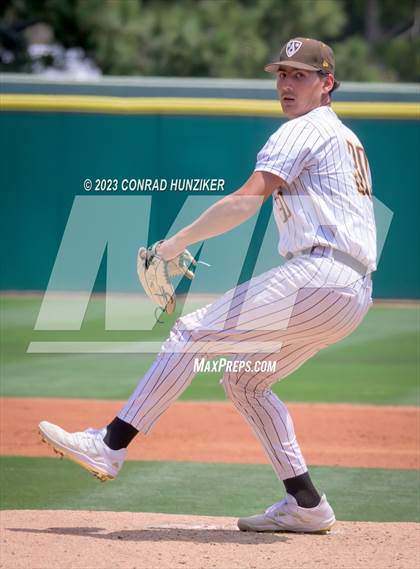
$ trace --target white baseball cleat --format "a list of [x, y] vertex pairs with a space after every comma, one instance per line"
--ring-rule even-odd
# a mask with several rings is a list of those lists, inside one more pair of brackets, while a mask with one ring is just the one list
[[116, 450], [112, 450], [104, 443], [103, 438], [106, 432], [105, 428], [99, 430], [90, 428], [82, 432], [69, 433], [58, 426], [43, 420], [39, 425], [39, 430], [42, 440], [52, 447], [55, 452], [70, 459], [87, 470], [97, 478], [103, 482], [115, 478], [122, 466], [126, 455], [127, 449]]
[[267, 532], [279, 532], [283, 531], [287, 532], [308, 533], [327, 533], [336, 521], [334, 513], [324, 494], [318, 506], [311, 508], [305, 508], [299, 507], [294, 497], [288, 493], [284, 499], [268, 508], [265, 513], [244, 518], [238, 519], [238, 528], [242, 531]]

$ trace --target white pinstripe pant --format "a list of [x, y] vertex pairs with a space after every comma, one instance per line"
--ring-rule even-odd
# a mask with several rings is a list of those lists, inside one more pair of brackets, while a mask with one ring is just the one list
[[119, 414], [121, 419], [131, 424], [140, 431], [146, 433], [170, 405], [188, 387], [194, 376], [194, 358], [230, 354], [234, 361], [244, 360], [250, 362], [269, 360], [276, 362], [276, 372], [262, 372], [246, 371], [225, 373], [222, 380], [226, 394], [246, 420], [261, 443], [279, 479], [284, 480], [306, 472], [307, 468], [295, 436], [292, 419], [286, 407], [271, 390], [272, 384], [290, 374], [321, 349], [345, 337], [355, 329], [364, 317], [371, 302], [371, 276], [363, 277], [348, 267], [329, 258], [310, 256], [301, 256], [267, 272], [228, 292], [215, 302], [178, 320], [172, 330], [160, 353]]

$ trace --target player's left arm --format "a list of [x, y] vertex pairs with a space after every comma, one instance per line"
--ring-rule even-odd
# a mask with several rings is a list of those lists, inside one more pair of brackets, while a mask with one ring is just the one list
[[191, 224], [181, 230], [159, 246], [158, 254], [166, 260], [172, 259], [186, 248], [192, 244], [224, 233], [236, 227], [254, 215], [260, 208], [264, 202], [277, 188], [285, 183], [281, 178], [269, 172], [257, 171], [252, 174], [241, 188], [218, 201], [209, 208]]

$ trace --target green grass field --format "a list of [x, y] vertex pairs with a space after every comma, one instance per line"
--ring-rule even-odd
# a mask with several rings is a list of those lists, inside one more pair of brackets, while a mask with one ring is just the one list
[[[67, 340], [88, 341], [98, 340], [123, 341], [137, 341], [150, 337], [151, 333], [133, 332], [104, 332], [104, 301], [98, 298], [91, 300], [81, 332], [43, 332], [33, 330], [40, 304], [40, 298], [3, 297], [1, 302], [2, 342], [1, 392], [3, 396], [65, 397], [80, 398], [125, 399], [130, 393], [153, 360], [154, 355], [142, 354], [27, 354], [26, 350], [31, 341]], [[365, 404], [417, 405], [419, 401], [419, 326], [420, 310], [418, 304], [405, 307], [380, 306], [373, 307], [358, 330], [345, 340], [324, 350], [289, 377], [274, 387], [283, 400], [307, 402], [347, 402]], [[216, 400], [224, 398], [224, 392], [219, 384], [220, 374], [199, 374], [181, 398], [193, 400]], [[155, 341], [160, 337], [156, 330], [153, 334]], [[167, 336], [159, 333], [162, 340]]]
[[[200, 515], [241, 516], [264, 510], [269, 504], [281, 499], [281, 490], [270, 465], [246, 465], [206, 464], [175, 462], [145, 462], [131, 461], [126, 464], [116, 480], [103, 485], [70, 461], [44, 458], [4, 457], [2, 461], [2, 504], [4, 509], [56, 509], [159, 512]], [[313, 467], [311, 471], [314, 481], [322, 491], [326, 490], [340, 520], [376, 521], [420, 521], [419, 500], [415, 498], [420, 481], [420, 475], [417, 471]]]
[[[244, 515], [260, 511], [281, 497], [281, 490], [270, 466], [156, 462], [128, 462], [116, 481], [102, 485], [72, 463], [51, 458], [1, 457], [1, 509], [83, 509], [125, 511], [147, 511], [207, 515]], [[81, 332], [41, 332], [33, 330], [41, 298], [10, 296], [1, 298], [1, 396], [126, 399], [153, 359], [155, 355], [105, 354], [27, 354], [29, 342], [42, 340], [113, 341], [138, 341], [142, 339], [165, 339], [160, 330], [148, 333], [104, 331], [104, 302], [99, 298], [92, 298]], [[316, 402], [348, 402], [366, 404], [419, 405], [419, 305], [403, 306], [374, 306], [356, 332], [344, 341], [323, 351], [284, 381], [276, 385], [275, 390], [285, 401]], [[419, 473], [415, 471], [312, 467], [313, 477], [321, 490], [326, 490], [340, 520], [419, 521]], [[198, 374], [181, 398], [192, 400], [216, 400], [225, 398], [218, 374]]]

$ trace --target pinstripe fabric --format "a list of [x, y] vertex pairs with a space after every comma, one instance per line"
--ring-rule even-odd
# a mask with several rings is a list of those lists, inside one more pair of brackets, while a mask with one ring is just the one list
[[302, 116], [285, 123], [272, 135], [257, 156], [255, 171], [266, 171], [276, 174], [288, 184], [281, 188], [282, 202], [278, 200], [278, 193], [273, 193], [273, 206], [274, 216], [280, 232], [279, 253], [284, 256], [317, 245], [328, 246], [348, 253], [373, 271], [376, 267], [376, 235], [373, 205], [370, 196], [360, 193], [360, 170], [364, 175], [369, 195], [372, 185], [369, 166], [361, 143], [357, 136], [341, 122], [329, 106], [321, 106]]
[[[222, 382], [227, 395], [246, 420], [261, 443], [278, 476], [282, 480], [306, 472], [306, 466], [294, 433], [293, 423], [286, 407], [271, 391], [272, 384], [293, 372], [322, 348], [343, 338], [354, 330], [367, 312], [371, 296], [370, 277], [362, 277], [350, 268], [327, 257], [301, 256], [280, 267], [275, 268], [228, 292], [215, 302], [178, 320], [157, 358], [119, 414], [120, 418], [130, 423], [138, 430], [147, 433], [174, 400], [187, 388], [194, 376], [194, 359], [198, 357], [230, 354], [234, 360], [257, 361], [268, 360], [276, 362], [276, 372], [258, 372], [225, 373]], [[245, 354], [241, 348], [245, 345], [250, 347]]]
[[355, 270], [335, 260], [331, 254], [332, 247], [349, 254], [371, 270], [375, 270], [376, 254], [375, 226], [370, 190], [371, 184], [369, 168], [360, 141], [337, 117], [329, 107], [321, 107], [283, 125], [270, 138], [257, 157], [256, 169], [276, 173], [288, 184], [273, 194], [273, 211], [280, 233], [279, 251], [283, 256], [317, 246], [310, 255], [301, 255], [229, 291], [215, 302], [178, 320], [157, 358], [118, 416], [146, 434], [174, 400], [187, 388], [194, 376], [194, 361], [204, 356], [229, 355], [232, 363], [274, 362], [275, 370], [255, 372], [256, 366], [227, 368], [221, 380], [227, 395], [248, 423], [263, 447], [279, 479], [284, 480], [304, 473], [307, 469], [295, 435], [292, 419], [286, 407], [271, 390], [273, 383], [287, 377], [321, 349], [347, 336], [359, 325], [371, 303], [371, 276], [361, 277]]

